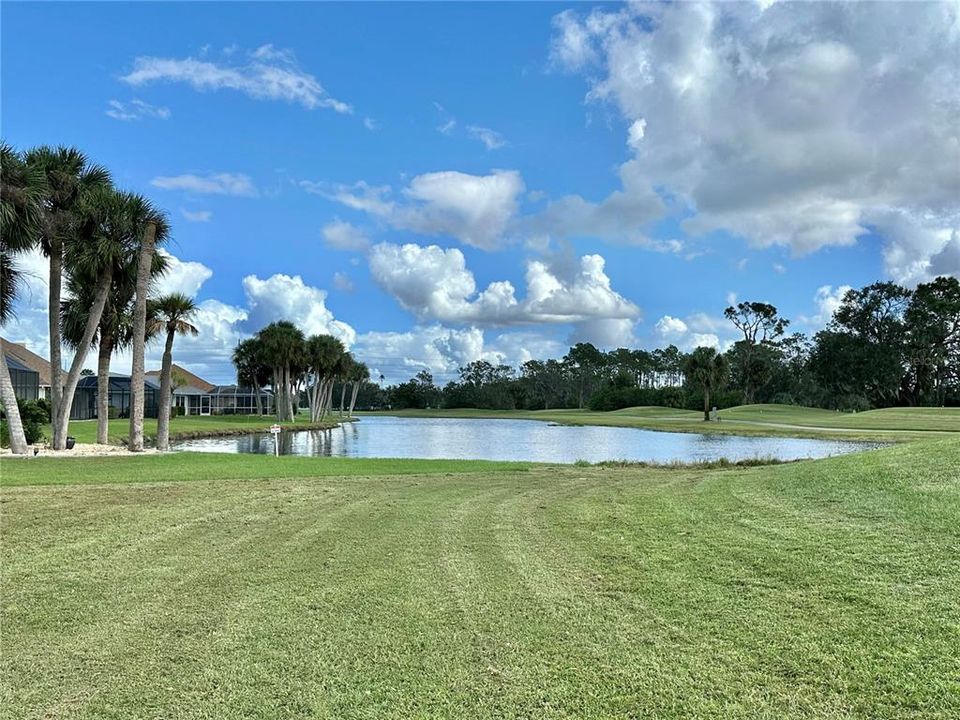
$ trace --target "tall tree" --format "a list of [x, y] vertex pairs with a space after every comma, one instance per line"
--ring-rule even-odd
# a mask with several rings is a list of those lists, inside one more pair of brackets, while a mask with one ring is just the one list
[[304, 349], [304, 364], [308, 380], [308, 395], [311, 412], [311, 422], [317, 422], [323, 419], [328, 411], [335, 381], [344, 369], [344, 357], [347, 353], [342, 342], [331, 335], [313, 335], [306, 341]]
[[158, 333], [166, 332], [164, 351], [162, 357], [160, 377], [161, 381], [158, 411], [157, 437], [156, 444], [159, 451], [169, 450], [169, 437], [172, 394], [172, 350], [176, 335], [185, 335], [198, 336], [198, 329], [191, 322], [197, 311], [197, 307], [193, 300], [183, 293], [172, 293], [150, 301], [150, 314], [153, 318], [154, 330]]
[[272, 368], [272, 386], [274, 394], [278, 421], [293, 421], [294, 394], [304, 362], [304, 336], [301, 330], [289, 321], [277, 321], [260, 330], [256, 336], [262, 348], [263, 359]]
[[743, 340], [737, 343], [739, 356], [738, 366], [745, 404], [754, 404], [756, 391], [768, 369], [767, 354], [757, 348], [774, 344], [784, 333], [790, 321], [781, 317], [776, 307], [770, 304], [759, 302], [743, 302], [725, 308], [724, 315], [743, 335]]
[[169, 228], [165, 216], [145, 199], [138, 196], [137, 208], [132, 209], [132, 224], [139, 238], [137, 277], [134, 298], [132, 338], [131, 342], [132, 356], [129, 437], [129, 449], [134, 452], [142, 452], [144, 448], [143, 432], [145, 388], [145, 346], [147, 338], [147, 303], [151, 280], [154, 254], [157, 246], [168, 240]]
[[[21, 272], [16, 263], [16, 256], [35, 247], [38, 241], [43, 218], [42, 202], [46, 194], [46, 179], [43, 173], [25, 162], [23, 156], [6, 143], [0, 143], [0, 327], [13, 317], [12, 310], [21, 282]], [[6, 412], [12, 453], [17, 454], [27, 453], [26, 438], [4, 351], [0, 343], [0, 400]]]
[[[128, 348], [132, 340], [133, 302], [139, 258], [130, 228], [125, 228], [126, 237], [120, 240], [128, 250], [116, 256], [112, 274], [112, 282], [93, 343], [98, 348], [97, 371], [97, 443], [103, 444], [109, 443], [110, 392], [110, 369], [113, 353]], [[76, 271], [70, 274], [67, 283], [70, 299], [63, 303], [61, 324], [64, 343], [75, 350], [82, 341], [91, 308], [94, 304], [94, 293], [96, 278], [82, 272]], [[167, 262], [164, 255], [154, 254], [151, 278], [159, 278], [167, 270]]]
[[351, 395], [348, 413], [349, 418], [353, 417], [354, 410], [359, 392], [365, 383], [369, 382], [370, 378], [370, 372], [368, 367], [365, 363], [355, 361], [352, 366], [349, 378], [351, 385]]
[[604, 355], [591, 343], [578, 343], [570, 348], [564, 359], [578, 379], [578, 408], [583, 409], [585, 397], [595, 375], [603, 367]]
[[253, 391], [258, 415], [263, 415], [261, 388], [270, 382], [270, 369], [263, 359], [263, 349], [258, 338], [249, 338], [240, 342], [235, 349], [232, 356], [232, 360], [237, 372], [237, 381], [239, 385], [251, 387]]
[[910, 402], [931, 405], [943, 405], [949, 389], [956, 391], [960, 383], [960, 280], [954, 277], [941, 276], [928, 283], [917, 285], [904, 316], [907, 336], [907, 350], [910, 368]]
[[715, 348], [702, 346], [697, 348], [685, 359], [684, 372], [688, 382], [694, 383], [702, 387], [704, 398], [704, 421], [710, 421], [710, 394], [722, 388], [729, 376], [729, 365], [725, 356], [717, 352]]
[[[59, 449], [65, 447], [66, 428], [58, 420], [63, 414], [63, 383], [60, 314], [65, 251], [75, 238], [79, 207], [88, 193], [109, 188], [111, 183], [109, 173], [103, 167], [90, 163], [86, 156], [76, 148], [40, 146], [25, 153], [25, 161], [33, 170], [43, 175], [45, 190], [41, 205], [43, 211], [39, 237], [40, 247], [49, 260], [48, 308], [51, 378], [51, 415], [53, 419], [53, 446]], [[69, 418], [69, 403], [66, 413]]]

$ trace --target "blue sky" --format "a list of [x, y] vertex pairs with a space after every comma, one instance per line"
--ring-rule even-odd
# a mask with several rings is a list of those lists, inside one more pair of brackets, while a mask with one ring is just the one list
[[[442, 378], [477, 356], [516, 364], [530, 357], [559, 354], [580, 338], [608, 346], [726, 344], [734, 336], [718, 316], [731, 298], [772, 301], [806, 333], [821, 327], [841, 288], [889, 278], [912, 285], [940, 272], [958, 272], [957, 42], [955, 5], [820, 6], [708, 5], [639, 6], [551, 4], [5, 3], [2, 8], [2, 133], [15, 146], [74, 144], [111, 170], [118, 186], [147, 194], [170, 214], [176, 263], [166, 286], [194, 293], [202, 308], [201, 339], [181, 343], [180, 360], [215, 380], [230, 380], [229, 351], [238, 339], [270, 320], [288, 316], [310, 332], [334, 332], [392, 381], [426, 367]], [[41, 303], [28, 297], [7, 336], [41, 349], [46, 341]]]

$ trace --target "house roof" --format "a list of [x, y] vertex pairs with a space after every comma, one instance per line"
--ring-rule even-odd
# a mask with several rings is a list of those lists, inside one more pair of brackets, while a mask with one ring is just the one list
[[37, 372], [39, 376], [39, 384], [42, 386], [50, 386], [51, 382], [51, 368], [50, 364], [47, 360], [27, 349], [24, 345], [10, 342], [0, 337], [0, 344], [6, 357], [11, 358], [26, 368]]
[[[172, 371], [176, 371], [185, 377], [187, 381], [187, 385], [196, 388], [200, 391], [206, 393], [210, 392], [215, 386], [177, 364], [173, 363], [171, 367]], [[145, 373], [147, 377], [155, 378], [159, 379], [161, 370], [152, 370]]]

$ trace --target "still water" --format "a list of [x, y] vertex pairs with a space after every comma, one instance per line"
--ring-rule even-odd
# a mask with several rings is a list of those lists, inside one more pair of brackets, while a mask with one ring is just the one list
[[[608, 460], [644, 461], [657, 463], [710, 461], [725, 458], [732, 461], [760, 458], [785, 460], [826, 457], [879, 447], [876, 443], [806, 439], [732, 436], [663, 432], [629, 428], [590, 426], [559, 426], [532, 420], [402, 418], [383, 416], [373, 416], [329, 430], [283, 432], [280, 437], [280, 453], [285, 455], [396, 458], [435, 458], [572, 463], [578, 460], [593, 462]], [[274, 453], [274, 438], [267, 433], [241, 436], [192, 440], [174, 443], [172, 449], [188, 451], [242, 453]]]

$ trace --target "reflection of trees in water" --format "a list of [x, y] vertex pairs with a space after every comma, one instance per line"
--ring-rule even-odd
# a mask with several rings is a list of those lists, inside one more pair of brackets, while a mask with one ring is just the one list
[[[282, 432], [279, 436], [280, 455], [321, 456], [341, 456], [355, 454], [349, 451], [359, 440], [360, 432], [357, 423], [347, 422], [335, 428], [323, 430], [298, 430]], [[275, 454], [275, 441], [273, 436], [268, 434], [249, 435], [237, 438], [237, 451], [242, 453]]]

